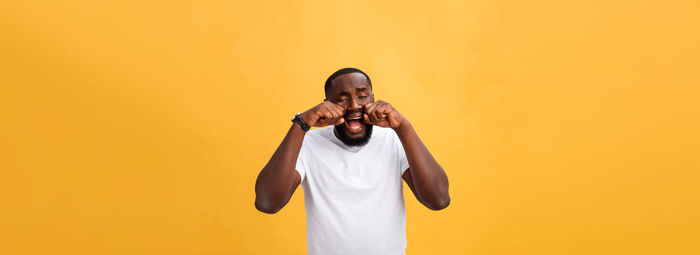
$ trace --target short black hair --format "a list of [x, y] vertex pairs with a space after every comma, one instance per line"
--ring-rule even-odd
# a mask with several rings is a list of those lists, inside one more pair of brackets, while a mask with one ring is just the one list
[[370, 87], [371, 90], [372, 88], [372, 84], [370, 79], [368, 75], [362, 71], [358, 69], [349, 67], [345, 68], [343, 68], [335, 72], [328, 77], [325, 83], [324, 90], [327, 94], [327, 91], [331, 86], [333, 80], [337, 77], [344, 74], [353, 73], [360, 73], [364, 75], [365, 76]]

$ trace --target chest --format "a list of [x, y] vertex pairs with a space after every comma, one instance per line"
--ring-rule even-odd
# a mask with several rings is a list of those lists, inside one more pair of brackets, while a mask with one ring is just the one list
[[315, 189], [337, 194], [345, 194], [349, 193], [356, 194], [381, 192], [387, 189], [399, 189], [401, 182], [400, 169], [397, 154], [392, 146], [378, 146], [355, 152], [348, 152], [341, 149], [333, 149], [325, 151], [317, 151], [308, 159], [307, 185], [313, 186]]

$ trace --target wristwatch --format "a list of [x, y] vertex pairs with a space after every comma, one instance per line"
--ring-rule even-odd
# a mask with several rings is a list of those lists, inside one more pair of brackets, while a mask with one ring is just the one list
[[293, 117], [291, 121], [298, 124], [302, 129], [305, 133], [306, 132], [310, 129], [310, 126], [304, 122], [304, 120], [300, 117], [301, 113], [302, 112], [298, 113]]

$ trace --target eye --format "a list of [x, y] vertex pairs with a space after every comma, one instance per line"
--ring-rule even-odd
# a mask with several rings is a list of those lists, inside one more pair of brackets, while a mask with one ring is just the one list
[[340, 99], [336, 99], [337, 104], [338, 103], [341, 103], [347, 101], [347, 99], [345, 98], [338, 98]]
[[357, 97], [360, 99], [364, 99], [368, 97], [369, 96], [364, 95]]

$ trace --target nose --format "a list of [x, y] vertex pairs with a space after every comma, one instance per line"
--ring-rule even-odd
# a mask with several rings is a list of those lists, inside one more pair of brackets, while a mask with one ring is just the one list
[[348, 111], [353, 112], [359, 111], [363, 109], [363, 105], [359, 104], [358, 100], [353, 98], [353, 99], [350, 100], [350, 104], [348, 106]]

